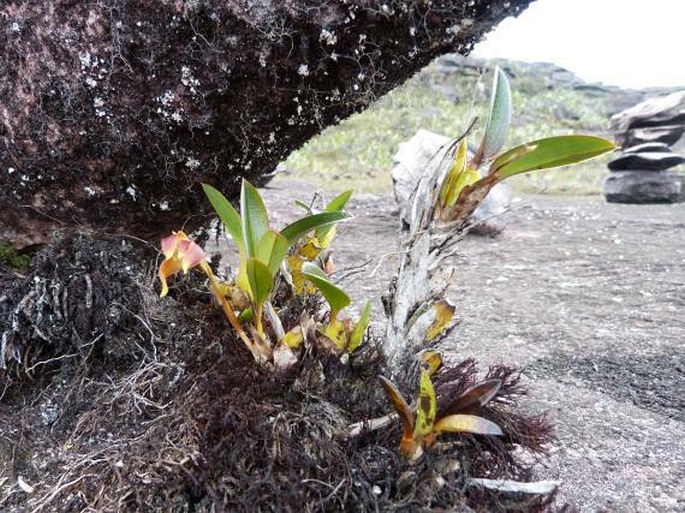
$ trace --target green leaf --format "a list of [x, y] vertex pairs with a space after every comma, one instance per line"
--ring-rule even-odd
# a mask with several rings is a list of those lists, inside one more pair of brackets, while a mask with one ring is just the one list
[[332, 317], [348, 305], [351, 301], [350, 297], [340, 288], [333, 284], [319, 267], [309, 262], [305, 262], [302, 267], [302, 271], [305, 277], [317, 286], [326, 300], [329, 304], [332, 312], [331, 315]]
[[211, 185], [203, 183], [202, 186], [205, 193], [218, 216], [233, 240], [240, 250], [243, 251], [243, 234], [240, 215], [223, 194]]
[[448, 172], [443, 181], [439, 195], [439, 202], [442, 208], [454, 205], [458, 197], [461, 190], [467, 185], [469, 185], [481, 177], [476, 170], [467, 169], [467, 151], [468, 147], [466, 139], [462, 138], [459, 142], [456, 149], [454, 159], [454, 163]]
[[490, 170], [491, 174], [497, 173], [503, 179], [519, 174], [535, 170], [546, 169], [576, 163], [592, 158], [612, 150], [615, 148], [614, 144], [604, 138], [584, 135], [567, 135], [540, 139], [512, 148], [498, 157], [492, 164]]
[[362, 310], [359, 321], [358, 321], [349, 337], [347, 345], [347, 350], [351, 353], [355, 351], [360, 345], [370, 321], [370, 317], [372, 306], [369, 300], [367, 300]]
[[332, 201], [328, 203], [324, 210], [326, 212], [333, 212], [342, 211], [346, 205], [351, 196], [353, 192], [352, 190], [348, 190], [335, 197]]
[[436, 422], [433, 430], [435, 433], [448, 432], [464, 432], [485, 435], [502, 435], [503, 433], [500, 427], [495, 423], [484, 418], [472, 415], [457, 414], [445, 417]]
[[307, 214], [312, 214], [312, 209], [310, 205], [301, 200], [295, 198], [294, 203], [295, 205], [301, 208], [307, 212]]
[[437, 404], [435, 391], [431, 380], [429, 371], [422, 368], [420, 382], [420, 393], [417, 405], [417, 412], [413, 435], [415, 439], [426, 436], [433, 431], [433, 426], [436, 414]]
[[476, 154], [476, 162], [481, 162], [490, 158], [496, 154], [504, 145], [509, 129], [511, 118], [511, 95], [509, 83], [507, 77], [499, 67], [495, 67], [494, 74], [489, 115], [484, 135], [479, 148]]
[[329, 225], [348, 218], [351, 216], [343, 212], [323, 212], [301, 218], [282, 229], [280, 233], [287, 239], [289, 246], [292, 246], [300, 237], [313, 230], [322, 226]]
[[[342, 193], [335, 198], [325, 207], [324, 212], [341, 212], [346, 205], [352, 194], [353, 190], [349, 190]], [[335, 229], [335, 225], [329, 225], [318, 228], [315, 232], [315, 236], [323, 245], [324, 248], [330, 243], [334, 235]]]
[[264, 235], [258, 244], [256, 252], [256, 258], [266, 265], [273, 276], [275, 277], [279, 270], [280, 266], [284, 259], [288, 249], [288, 244], [286, 239], [279, 233], [273, 230], [269, 230]]
[[256, 258], [249, 258], [246, 262], [246, 272], [249, 282], [253, 300], [256, 305], [262, 305], [268, 298], [272, 288], [274, 278], [267, 266]]
[[262, 199], [257, 189], [246, 180], [243, 179], [241, 190], [241, 223], [246, 257], [250, 258], [256, 255], [257, 246], [264, 235], [269, 229], [269, 222], [266, 208]]

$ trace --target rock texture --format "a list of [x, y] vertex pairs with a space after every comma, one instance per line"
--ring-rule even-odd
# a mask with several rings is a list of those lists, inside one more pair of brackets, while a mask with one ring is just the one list
[[0, 175], [0, 238], [10, 238], [17, 247], [46, 242], [55, 228], [71, 227], [107, 233], [119, 232], [149, 239], [174, 228], [197, 226], [207, 209], [199, 184], [204, 180], [233, 195], [241, 176], [255, 178], [274, 169], [280, 160], [322, 129], [367, 106], [371, 101], [404, 81], [433, 58], [449, 51], [468, 53], [476, 41], [506, 16], [518, 14], [531, 0], [392, 2], [362, 0], [269, 2], [258, 0], [173, 1], [167, 0], [73, 2], [69, 0], [23, 1], [4, 2], [0, 8]]
[[610, 170], [664, 170], [685, 163], [685, 157], [671, 152], [634, 152], [627, 152], [615, 158], [607, 164]]
[[608, 163], [608, 167], [612, 172], [604, 184], [604, 194], [608, 202], [644, 204], [653, 203], [675, 203], [685, 201], [685, 174], [666, 170], [685, 163], [685, 157], [674, 152], [664, 143], [645, 143], [628, 148], [621, 154]]
[[649, 204], [658, 203], [677, 203], [685, 201], [685, 174], [671, 171], [641, 172], [643, 171], [623, 171], [618, 173], [612, 173], [606, 180], [604, 186], [604, 194], [608, 202], [617, 203]]
[[649, 99], [614, 115], [611, 119], [611, 129], [615, 134], [615, 140], [619, 146], [626, 147], [652, 142], [661, 142], [670, 146], [678, 142], [685, 131], [685, 89], [665, 96]]

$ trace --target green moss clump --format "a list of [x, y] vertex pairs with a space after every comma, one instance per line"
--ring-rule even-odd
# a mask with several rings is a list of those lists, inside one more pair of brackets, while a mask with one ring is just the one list
[[26, 269], [29, 265], [31, 260], [30, 256], [19, 254], [8, 241], [0, 241], [0, 262], [1, 262], [10, 267], [16, 269]]

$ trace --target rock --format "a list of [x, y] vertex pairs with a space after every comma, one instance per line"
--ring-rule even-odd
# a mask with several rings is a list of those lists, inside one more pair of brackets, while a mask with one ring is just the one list
[[608, 168], [613, 171], [628, 170], [633, 170], [654, 171], [663, 170], [685, 163], [685, 157], [675, 153], [657, 152], [642, 152], [638, 153], [625, 153], [617, 157], [608, 163]]
[[669, 145], [675, 144], [681, 137], [685, 131], [685, 89], [668, 95], [648, 99], [611, 117], [611, 129], [615, 134], [615, 140], [619, 146], [628, 147], [647, 142], [662, 142]]
[[672, 152], [670, 148], [667, 144], [659, 142], [654, 142], [652, 143], [645, 143], [627, 148], [623, 150], [623, 154], [634, 153], [663, 152], [663, 153]]
[[623, 171], [611, 173], [604, 183], [604, 193], [607, 201], [613, 203], [632, 203], [637, 204], [660, 203], [677, 203], [685, 201], [685, 174], [669, 171], [644, 172], [640, 171]]
[[131, 1], [18, 0], [0, 3], [0, 207], [0, 239], [8, 238], [18, 247], [48, 242], [54, 230], [67, 228], [107, 234], [122, 233], [151, 240], [173, 229], [192, 229], [206, 223], [210, 209], [199, 183], [208, 182], [234, 197], [242, 176], [254, 179], [270, 171], [291, 152], [320, 131], [358, 111], [416, 73], [436, 56], [451, 51], [468, 53], [479, 38], [507, 16], [518, 14], [531, 0], [475, 0], [466, 5], [460, 0], [441, 1], [439, 11], [425, 2], [377, 4], [363, 0], [340, 2], [206, 1]]
[[[427, 168], [430, 161], [443, 150], [450, 141], [448, 137], [434, 133], [421, 128], [412, 138], [400, 144], [396, 153], [393, 157], [393, 167], [391, 172], [395, 199], [401, 211], [400, 217], [403, 222], [408, 224], [410, 217], [407, 211], [410, 205], [410, 199], [420, 179]], [[474, 213], [474, 219], [479, 222], [490, 222], [509, 207], [511, 196], [506, 185], [500, 184], [490, 191], [490, 193]], [[469, 148], [470, 153], [474, 152], [476, 148]]]

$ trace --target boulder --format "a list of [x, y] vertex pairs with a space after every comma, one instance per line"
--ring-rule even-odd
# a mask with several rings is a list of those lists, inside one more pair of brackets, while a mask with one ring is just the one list
[[613, 171], [622, 170], [634, 170], [653, 171], [664, 170], [685, 163], [685, 157], [675, 153], [669, 152], [642, 152], [638, 153], [625, 153], [615, 158], [608, 163], [608, 168]]
[[685, 132], [685, 89], [663, 96], [648, 99], [611, 117], [611, 129], [615, 134], [616, 143], [620, 146], [627, 147], [649, 142], [660, 142], [670, 145], [675, 144]]
[[623, 151], [624, 154], [633, 153], [649, 153], [660, 152], [664, 153], [671, 152], [670, 148], [667, 144], [659, 142], [655, 142], [651, 143], [644, 143], [639, 145], [626, 148]]
[[633, 171], [621, 171], [609, 174], [604, 184], [604, 193], [607, 201], [613, 203], [628, 203], [639, 204], [662, 203], [677, 203], [685, 201], [685, 174], [671, 171], [657, 171], [653, 172]]
[[478, 39], [505, 17], [518, 14], [531, 0], [447, 0], [438, 9], [429, 2], [307, 1], [220, 0], [208, 1], [133, 0], [76, 2], [72, 0], [18, 0], [0, 3], [0, 217], [0, 239], [10, 239], [17, 247], [47, 242], [54, 230], [67, 228], [107, 234], [118, 233], [149, 239], [182, 227], [190, 230], [205, 222], [209, 207], [199, 183], [209, 182], [231, 196], [237, 192], [241, 177], [256, 178], [273, 170], [284, 157], [329, 125], [335, 124], [406, 80], [438, 55], [452, 51], [467, 54]]

